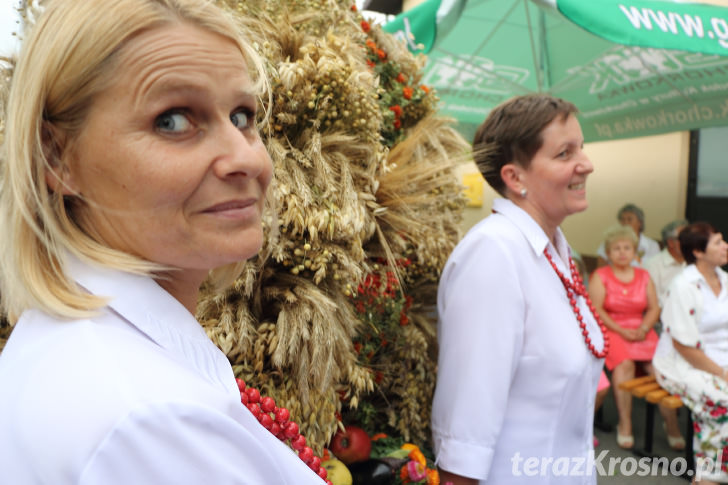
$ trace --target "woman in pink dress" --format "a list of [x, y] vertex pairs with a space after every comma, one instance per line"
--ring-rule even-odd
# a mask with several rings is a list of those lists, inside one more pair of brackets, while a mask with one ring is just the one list
[[[609, 264], [596, 270], [591, 277], [589, 288], [590, 297], [607, 329], [610, 340], [610, 348], [604, 364], [612, 373], [612, 382], [619, 419], [617, 430], [617, 442], [620, 447], [631, 448], [634, 444], [631, 419], [632, 397], [630, 393], [619, 388], [619, 384], [635, 377], [635, 371], [640, 365], [646, 374], [654, 374], [651, 362], [659, 338], [653, 328], [659, 318], [660, 310], [654, 286], [647, 271], [631, 265], [637, 249], [638, 239], [632, 228], [625, 226], [615, 226], [607, 230], [604, 243]], [[666, 424], [670, 446], [676, 449], [684, 448], [684, 441], [680, 435], [675, 410], [660, 409]]]

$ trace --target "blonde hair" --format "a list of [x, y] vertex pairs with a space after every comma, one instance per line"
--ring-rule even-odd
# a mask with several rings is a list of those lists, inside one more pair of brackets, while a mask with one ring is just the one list
[[[66, 275], [66, 253], [106, 266], [146, 275], [169, 269], [104, 246], [94, 238], [91, 230], [84, 230], [74, 218], [70, 201], [47, 187], [45, 175], [63, 170], [64, 157], [81, 130], [95, 97], [111, 84], [118, 65], [119, 51], [136, 35], [144, 31], [178, 23], [188, 23], [230, 39], [238, 46], [246, 61], [254, 92], [259, 95], [270, 94], [263, 60], [241, 32], [249, 25], [233, 17], [209, 0], [51, 0], [24, 43], [11, 83], [6, 114], [6, 130], [0, 158], [2, 163], [0, 181], [0, 268], [0, 309], [13, 324], [25, 309], [37, 308], [65, 318], [81, 318], [93, 314], [106, 303], [106, 299], [86, 294]], [[238, 276], [244, 262], [218, 268], [211, 273], [211, 283], [217, 287], [228, 285]]]
[[614, 225], [607, 229], [604, 236], [604, 248], [607, 255], [612, 244], [619, 240], [627, 240], [631, 242], [636, 251], [639, 243], [639, 238], [630, 226]]

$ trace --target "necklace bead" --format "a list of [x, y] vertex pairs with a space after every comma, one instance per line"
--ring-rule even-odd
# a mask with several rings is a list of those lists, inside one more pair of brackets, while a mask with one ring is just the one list
[[[589, 297], [580, 274], [577, 269], [573, 259], [569, 256], [569, 267], [572, 279], [570, 280], [564, 276], [555, 264], [547, 248], [544, 248], [544, 255], [561, 281], [566, 291], [569, 302], [583, 335], [586, 346], [596, 358], [603, 358], [607, 355], [609, 348], [609, 337], [606, 331], [606, 327], [597, 312]], [[582, 296], [585, 300], [587, 305], [599, 327], [603, 337], [603, 347], [601, 351], [597, 351], [591, 340], [583, 318], [577, 304], [576, 296]]]
[[283, 442], [290, 439], [290, 445], [298, 454], [299, 458], [321, 478], [325, 481], [326, 485], [332, 485], [331, 481], [327, 479], [327, 471], [321, 464], [321, 457], [315, 456], [312, 449], [306, 445], [306, 439], [299, 431], [299, 425], [290, 419], [290, 412], [285, 408], [280, 408], [275, 405], [275, 400], [267, 395], [262, 397], [257, 389], [247, 386], [242, 379], [235, 379], [240, 393], [241, 403], [246, 406], [262, 426]]

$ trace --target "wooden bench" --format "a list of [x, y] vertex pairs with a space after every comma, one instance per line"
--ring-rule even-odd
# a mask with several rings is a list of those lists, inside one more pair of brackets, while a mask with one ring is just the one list
[[[654, 422], [655, 406], [660, 405], [672, 409], [679, 409], [684, 406], [680, 397], [671, 394], [666, 390], [662, 388], [653, 376], [643, 376], [626, 381], [619, 385], [620, 389], [628, 391], [632, 394], [633, 398], [644, 399], [646, 403], [646, 414], [644, 448], [640, 450], [635, 449], [632, 451], [641, 456], [653, 456], [652, 451], [652, 446], [654, 427]], [[686, 407], [687, 412], [687, 416], [685, 457], [688, 464], [688, 470], [694, 470], [695, 465], [694, 461], [692, 440], [693, 438], [693, 425], [690, 412]]]
[[654, 376], [645, 376], [632, 379], [624, 382], [619, 385], [620, 389], [630, 391], [633, 396], [639, 398], [644, 398], [648, 403], [661, 405], [673, 409], [678, 409], [683, 406], [682, 399], [678, 396], [672, 395], [658, 384]]

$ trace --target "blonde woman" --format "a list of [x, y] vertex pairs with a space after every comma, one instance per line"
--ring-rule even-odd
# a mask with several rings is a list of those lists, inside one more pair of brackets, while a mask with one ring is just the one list
[[258, 97], [267, 90], [261, 61], [232, 19], [212, 3], [204, 0], [51, 0], [26, 40], [14, 73], [9, 97], [0, 192], [0, 289], [3, 310], [16, 326], [0, 358], [0, 467], [3, 484], [266, 484], [317, 485], [325, 483], [293, 451], [262, 426], [241, 403], [241, 394], [226, 356], [214, 346], [193, 316], [199, 287], [212, 271], [212, 282], [223, 286], [237, 275], [243, 261], [258, 253], [263, 241], [261, 215], [273, 167], [255, 126]]
[[[610, 341], [610, 348], [604, 363], [612, 374], [612, 384], [619, 417], [617, 428], [617, 442], [620, 447], [632, 448], [634, 444], [631, 415], [632, 407], [632, 395], [618, 387], [621, 383], [635, 377], [636, 367], [641, 367], [647, 374], [653, 374], [651, 362], [659, 338], [653, 328], [659, 318], [660, 310], [654, 285], [647, 271], [632, 265], [638, 246], [638, 237], [632, 228], [626, 225], [617, 225], [608, 229], [605, 234], [604, 246], [610, 264], [599, 268], [591, 275], [589, 293], [596, 309], [607, 328]], [[682, 449], [685, 445], [679, 431], [675, 411], [660, 408], [666, 422], [669, 444], [676, 449]]]
[[[639, 207], [629, 202], [619, 209], [617, 215], [617, 219], [621, 225], [631, 227], [638, 236], [638, 241], [637, 250], [632, 264], [636, 266], [641, 266], [644, 261], [660, 253], [660, 248], [658, 242], [644, 235], [645, 221], [644, 211]], [[597, 249], [598, 259], [598, 266], [600, 267], [608, 263], [608, 257], [603, 241]]]

